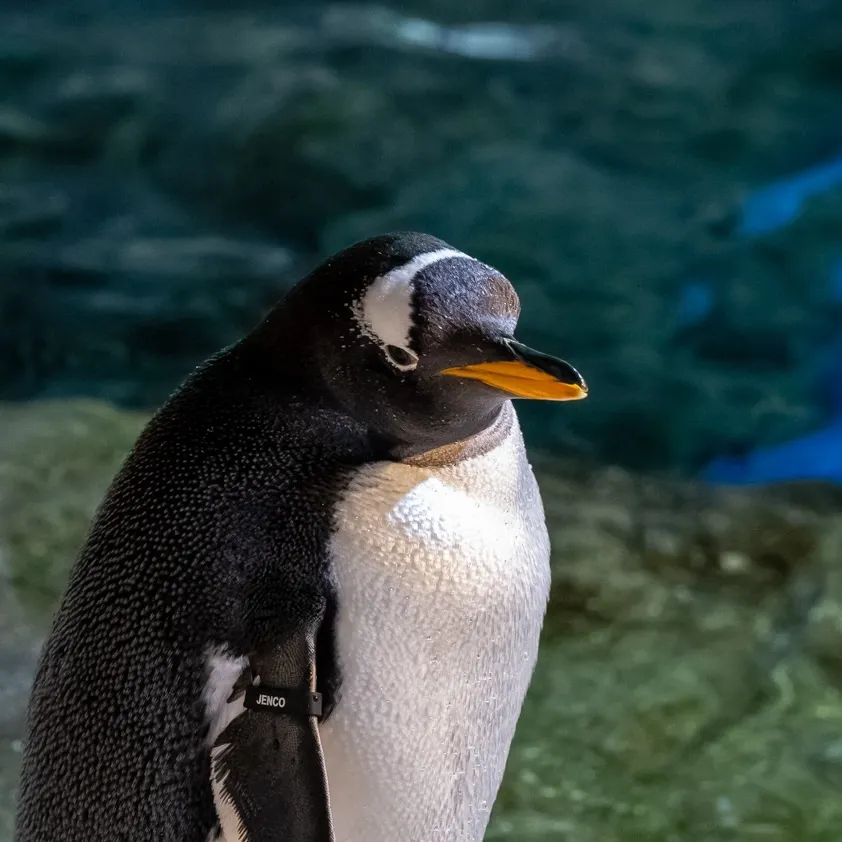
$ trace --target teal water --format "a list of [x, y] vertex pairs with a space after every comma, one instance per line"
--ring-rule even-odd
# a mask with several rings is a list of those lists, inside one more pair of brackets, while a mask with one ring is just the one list
[[825, 425], [835, 412], [840, 247], [842, 178], [842, 12], [833, 0], [683, 0], [675, 3], [559, 2], [445, 4], [428, 0], [407, 4], [257, 4], [236, 12], [219, 5], [126, 2], [117, 5], [41, 3], [26, 13], [0, 9], [0, 327], [0, 399], [92, 395], [132, 407], [155, 407], [194, 364], [253, 325], [282, 291], [327, 254], [357, 239], [403, 226], [427, 230], [497, 266], [510, 276], [523, 298], [523, 337], [570, 359], [587, 375], [594, 399], [548, 424], [526, 410], [534, 441], [639, 468], [693, 472], [713, 457], [788, 442]]

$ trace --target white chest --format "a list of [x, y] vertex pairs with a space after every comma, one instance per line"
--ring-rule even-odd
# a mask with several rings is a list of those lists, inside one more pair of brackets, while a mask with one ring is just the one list
[[492, 451], [446, 467], [425, 468], [391, 463], [370, 465], [351, 485], [340, 506], [332, 551], [339, 603], [337, 646], [343, 682], [339, 704], [330, 720], [321, 728], [337, 842], [428, 842], [435, 839], [474, 842], [481, 841], [502, 776], [519, 712], [533, 671], [549, 588], [549, 544], [540, 497], [515, 420], [508, 437]]

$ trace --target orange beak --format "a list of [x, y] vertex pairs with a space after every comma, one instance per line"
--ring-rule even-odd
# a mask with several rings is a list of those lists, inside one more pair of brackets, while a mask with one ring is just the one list
[[567, 362], [531, 349], [513, 340], [507, 340], [506, 344], [516, 358], [511, 360], [487, 362], [444, 369], [441, 374], [478, 380], [513, 397], [530, 399], [558, 401], [579, 400], [587, 397], [588, 388], [580, 373]]

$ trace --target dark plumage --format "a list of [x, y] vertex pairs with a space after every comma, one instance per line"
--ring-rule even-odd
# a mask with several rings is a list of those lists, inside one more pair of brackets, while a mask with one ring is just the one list
[[[313, 656], [328, 714], [340, 679], [333, 658], [332, 621], [336, 608], [326, 549], [332, 527], [332, 506], [354, 469], [371, 461], [422, 451], [474, 433], [494, 420], [507, 396], [479, 382], [438, 376], [440, 368], [506, 357], [494, 334], [512, 332], [518, 303], [508, 283], [495, 270], [467, 259], [440, 263], [420, 274], [414, 300], [419, 319], [411, 337], [422, 362], [410, 373], [384, 363], [378, 344], [354, 333], [350, 307], [372, 279], [420, 254], [447, 246], [426, 235], [403, 234], [368, 240], [332, 258], [299, 285], [254, 332], [198, 369], [148, 424], [104, 499], [75, 568], [42, 655], [31, 698], [20, 794], [16, 842], [204, 842], [216, 823], [211, 787], [204, 692], [209, 649], [260, 660], [291, 645], [287, 684], [308, 687]], [[293, 842], [321, 839], [318, 822], [306, 823], [324, 807], [313, 788], [311, 798], [278, 802], [286, 811], [300, 809]], [[293, 768], [278, 773], [280, 786], [302, 780]], [[318, 779], [318, 753], [303, 758]]]
[[[209, 777], [205, 714], [201, 703], [207, 647], [225, 645], [236, 655], [258, 652], [323, 610], [331, 592], [325, 576], [324, 548], [330, 527], [330, 502], [346, 470], [375, 456], [363, 428], [328, 407], [294, 397], [294, 389], [246, 345], [221, 354], [198, 372], [150, 422], [108, 493], [74, 571], [38, 668], [29, 715], [29, 735], [23, 763], [17, 838], [21, 842], [204, 841], [215, 822]], [[326, 692], [332, 663], [319, 665], [323, 688]]]

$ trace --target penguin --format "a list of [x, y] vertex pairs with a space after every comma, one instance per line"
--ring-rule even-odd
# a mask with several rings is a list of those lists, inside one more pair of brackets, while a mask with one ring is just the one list
[[517, 398], [562, 401], [586, 397], [586, 382], [569, 363], [522, 345], [514, 335], [521, 305], [504, 274], [428, 234], [401, 231], [360, 242], [334, 255], [292, 288], [253, 331], [200, 366], [151, 418], [104, 497], [73, 571], [41, 655], [29, 702], [15, 838], [19, 842], [426, 842], [437, 839], [480, 842], [486, 828], [534, 666], [549, 592], [549, 543], [540, 493], [529, 463], [512, 401]]

